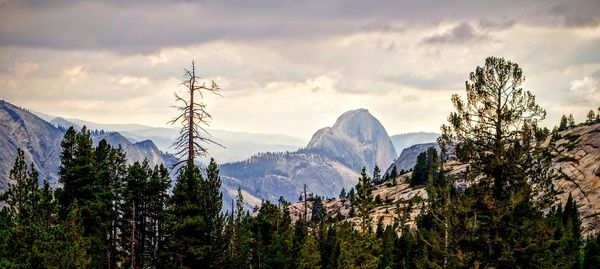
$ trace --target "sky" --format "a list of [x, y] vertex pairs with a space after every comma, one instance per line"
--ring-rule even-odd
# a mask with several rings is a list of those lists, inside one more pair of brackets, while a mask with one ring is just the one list
[[555, 126], [562, 114], [573, 113], [577, 121], [583, 121], [588, 110], [600, 107], [600, 0], [490, 1], [406, 1], [312, 0], [136, 1], [26, 1], [0, 0], [0, 98], [31, 110], [53, 115], [105, 123], [134, 123], [163, 127], [176, 113], [173, 92], [184, 93], [180, 85], [184, 71], [194, 60], [198, 73], [207, 80], [214, 80], [222, 89], [221, 96], [206, 96], [204, 101], [213, 117], [210, 128], [259, 133], [278, 133], [309, 138], [317, 129], [332, 125], [337, 117], [347, 110], [365, 108], [380, 120], [390, 134], [418, 131], [438, 131], [453, 108], [450, 99], [453, 93], [463, 94], [468, 75], [489, 56], [503, 57], [520, 64], [526, 77], [523, 87], [536, 95], [536, 101], [547, 111], [546, 126]]

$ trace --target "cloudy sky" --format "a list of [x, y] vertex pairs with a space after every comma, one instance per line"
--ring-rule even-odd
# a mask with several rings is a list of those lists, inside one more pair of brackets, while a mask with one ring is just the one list
[[589, 109], [600, 107], [600, 0], [572, 1], [449, 1], [302, 1], [292, 0], [264, 1], [242, 0], [208, 1], [24, 1], [0, 0], [0, 98], [30, 109], [53, 115], [110, 123], [137, 123], [162, 127], [175, 114], [173, 92], [184, 90], [178, 86], [185, 67], [195, 60], [199, 73], [207, 79], [213, 79], [223, 88], [222, 97], [207, 97], [208, 108], [213, 114], [212, 128], [250, 132], [277, 133], [308, 137], [318, 128], [331, 125], [339, 114], [351, 109], [367, 108], [382, 122], [390, 134], [417, 131], [438, 131], [451, 109], [450, 97], [452, 93], [462, 93], [468, 74], [488, 56], [501, 56], [519, 63], [528, 77], [524, 86], [536, 95], [538, 103], [548, 111], [546, 125], [553, 126], [563, 113], [574, 113], [576, 120], [582, 120]]

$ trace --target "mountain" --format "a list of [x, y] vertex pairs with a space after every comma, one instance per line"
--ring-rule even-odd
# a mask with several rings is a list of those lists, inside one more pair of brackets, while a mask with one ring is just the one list
[[230, 197], [236, 193], [238, 188], [242, 189], [250, 207], [264, 199], [275, 201], [281, 196], [289, 201], [295, 201], [306, 183], [309, 192], [326, 197], [336, 197], [343, 188], [349, 189], [356, 184], [360, 170], [366, 165], [371, 173], [373, 166], [387, 167], [392, 161], [396, 153], [385, 129], [377, 119], [364, 109], [359, 109], [346, 112], [339, 117], [333, 126], [318, 130], [313, 136], [307, 147], [293, 152], [261, 153], [243, 161], [223, 164], [219, 167], [223, 181], [223, 192]]
[[372, 171], [376, 164], [381, 168], [387, 167], [395, 158], [397, 154], [390, 138], [385, 129], [380, 122], [365, 109], [358, 109], [343, 113], [336, 121], [332, 127], [327, 127], [319, 130], [314, 134], [306, 149], [338, 161], [356, 171], [360, 171], [365, 165], [368, 171]]
[[137, 161], [143, 161], [145, 157], [151, 167], [161, 164], [169, 164], [165, 160], [163, 154], [151, 140], [145, 140], [140, 142], [134, 143], [131, 142], [119, 133], [115, 132], [109, 132], [107, 133], [103, 132], [103, 133], [92, 135], [92, 139], [95, 147], [103, 138], [112, 146], [117, 147], [120, 145], [125, 151], [128, 163], [133, 163]]
[[[0, 99], [0, 191], [6, 190], [8, 186], [8, 175], [16, 157], [17, 148], [22, 148], [25, 152], [26, 161], [35, 165], [40, 174], [40, 180], [47, 180], [54, 187], [58, 187], [58, 169], [60, 165], [60, 144], [63, 138], [66, 127], [74, 125], [68, 120], [60, 118], [54, 118], [50, 123], [25, 109], [20, 108]], [[150, 165], [163, 164], [169, 166], [173, 161], [172, 156], [161, 152], [152, 141], [147, 140], [135, 143], [131, 142], [120, 134], [116, 132], [92, 131], [92, 140], [96, 146], [101, 139], [106, 139], [109, 144], [114, 147], [122, 146], [125, 151], [129, 164], [147, 158]], [[76, 124], [74, 127], [80, 128]]]
[[436, 142], [437, 138], [441, 135], [439, 133], [425, 132], [415, 132], [413, 133], [407, 133], [394, 135], [390, 137], [395, 148], [397, 153], [401, 153], [404, 149], [417, 144], [432, 143]]
[[15, 106], [0, 99], [0, 190], [6, 190], [8, 187], [8, 175], [14, 163], [16, 157], [17, 149], [20, 148], [25, 151], [25, 159], [28, 164], [33, 163], [40, 173], [40, 179], [45, 178], [52, 183], [56, 183], [58, 178], [60, 144], [63, 134], [61, 130], [26, 110]]
[[405, 170], [406, 171], [411, 169], [415, 166], [417, 157], [420, 153], [425, 152], [428, 148], [432, 147], [436, 148], [439, 155], [440, 150], [440, 146], [436, 143], [426, 143], [424, 144], [416, 144], [404, 149], [398, 158], [394, 162], [386, 171], [385, 174], [391, 172], [392, 168], [396, 166], [397, 171]]

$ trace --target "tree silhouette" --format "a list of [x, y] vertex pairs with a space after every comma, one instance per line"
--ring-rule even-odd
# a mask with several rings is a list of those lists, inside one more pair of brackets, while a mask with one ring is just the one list
[[184, 79], [182, 83], [187, 89], [188, 98], [186, 99], [175, 93], [176, 101], [181, 105], [175, 106], [181, 114], [174, 118], [168, 123], [173, 124], [180, 122], [183, 124], [178, 137], [172, 146], [177, 150], [176, 155], [180, 160], [173, 166], [176, 167], [185, 162], [190, 167], [194, 165], [194, 157], [199, 156], [205, 156], [208, 150], [203, 144], [207, 143], [222, 146], [210, 138], [210, 135], [204, 126], [208, 126], [209, 121], [212, 117], [206, 110], [207, 105], [201, 101], [206, 93], [210, 93], [219, 95], [220, 87], [212, 80], [207, 83], [200, 80], [203, 79], [196, 74], [195, 65], [193, 60], [191, 70], [185, 69]]

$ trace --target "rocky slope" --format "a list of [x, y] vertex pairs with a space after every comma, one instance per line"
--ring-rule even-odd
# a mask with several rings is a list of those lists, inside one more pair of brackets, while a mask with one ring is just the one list
[[0, 101], [0, 191], [8, 189], [8, 174], [14, 163], [16, 157], [17, 149], [20, 148], [25, 151], [25, 161], [30, 164], [33, 163], [40, 173], [40, 178], [46, 178], [49, 182], [53, 183], [57, 182], [58, 176], [60, 142], [64, 132], [24, 109], [15, 106], [5, 101]]
[[365, 165], [368, 171], [372, 171], [375, 165], [383, 169], [393, 162], [397, 154], [391, 140], [385, 129], [380, 122], [365, 109], [358, 109], [343, 113], [336, 121], [332, 127], [328, 127], [318, 130], [307, 145], [307, 149], [329, 157], [342, 163], [358, 172]]
[[[600, 232], [600, 122], [592, 125], [583, 126], [558, 133], [557, 139], [553, 141], [549, 138], [542, 146], [550, 149], [553, 153], [553, 165], [558, 177], [555, 181], [555, 185], [563, 192], [558, 197], [558, 202], [565, 203], [569, 193], [574, 197], [578, 204], [582, 220], [583, 234], [591, 234]], [[373, 194], [375, 196], [379, 195], [382, 202], [376, 205], [372, 212], [373, 226], [380, 219], [386, 224], [391, 223], [398, 218], [397, 210], [403, 210], [409, 199], [417, 202], [427, 198], [427, 194], [423, 188], [410, 188], [406, 182], [410, 177], [410, 172], [397, 177], [398, 185], [392, 186], [389, 181], [375, 187]], [[351, 203], [347, 200], [331, 199], [324, 202], [325, 207], [330, 215], [340, 214], [349, 221], [358, 222], [358, 218], [348, 218]], [[449, 176], [460, 179], [467, 166], [453, 161], [445, 164]], [[303, 213], [304, 207], [302, 203], [291, 204], [292, 215], [297, 218]], [[415, 206], [410, 212], [409, 223], [417, 216], [420, 210], [419, 206]]]
[[[9, 182], [8, 175], [13, 165], [18, 147], [24, 149], [27, 163], [34, 163], [40, 174], [40, 180], [47, 180], [54, 187], [58, 187], [58, 168], [60, 164], [60, 144], [63, 138], [65, 128], [70, 122], [63, 119], [58, 119], [52, 123], [47, 122], [34, 114], [4, 101], [0, 101], [0, 191], [7, 190]], [[151, 165], [162, 164], [170, 165], [173, 161], [171, 157], [160, 152], [153, 142], [148, 140], [136, 143], [132, 143], [117, 132], [93, 132], [92, 138], [95, 146], [101, 139], [106, 139], [109, 144], [115, 147], [122, 146], [126, 152], [128, 162], [132, 163], [147, 158]]]
[[552, 144], [549, 139], [544, 146], [550, 145], [554, 150], [554, 169], [560, 174], [560, 180], [557, 184], [564, 192], [561, 197], [562, 202], [566, 202], [569, 192], [577, 202], [582, 218], [582, 223], [587, 233], [596, 232], [600, 232], [600, 123], [576, 128], [559, 133], [558, 139]]

